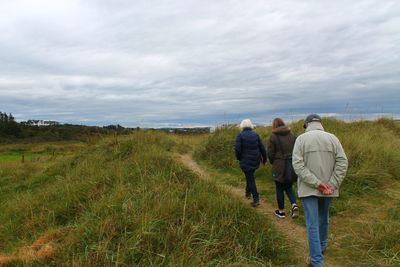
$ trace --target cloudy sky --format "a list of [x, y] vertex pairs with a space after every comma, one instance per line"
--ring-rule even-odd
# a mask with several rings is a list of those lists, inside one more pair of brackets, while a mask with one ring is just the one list
[[309, 0], [282, 0], [278, 1], [256, 0], [218, 1], [212, 0], [112, 0], [1, 0], [0, 8], [0, 111], [11, 112], [18, 120], [35, 119], [48, 119], [63, 122], [93, 125], [120, 124], [126, 126], [209, 125], [225, 121], [239, 121], [247, 116], [258, 122], [267, 123], [275, 116], [293, 118], [311, 112], [368, 116], [368, 114], [385, 113], [397, 116], [400, 112], [400, 1], [394, 0], [335, 1]]

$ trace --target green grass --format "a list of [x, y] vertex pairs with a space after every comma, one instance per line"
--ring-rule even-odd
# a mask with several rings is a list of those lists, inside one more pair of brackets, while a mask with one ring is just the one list
[[[0, 202], [2, 206], [0, 217], [0, 256], [19, 252], [12, 265], [140, 266], [298, 266], [298, 262], [288, 257], [292, 252], [291, 242], [282, 237], [268, 220], [233, 198], [213, 184], [202, 181], [175, 160], [174, 153], [189, 153], [195, 149], [194, 156], [220, 183], [243, 187], [244, 177], [234, 156], [233, 147], [238, 128], [227, 128], [210, 135], [176, 135], [153, 132], [138, 132], [126, 137], [112, 137], [88, 144], [74, 143], [14, 144], [0, 147]], [[324, 119], [325, 128], [339, 137], [349, 158], [350, 166], [348, 174], [341, 188], [341, 197], [333, 202], [332, 215], [331, 240], [328, 255], [344, 266], [399, 266], [400, 210], [399, 194], [400, 188], [400, 154], [399, 125], [389, 120], [347, 123], [330, 119]], [[275, 190], [271, 175], [271, 167], [267, 165], [256, 172], [257, 181], [262, 197], [271, 203], [275, 203]], [[20, 252], [45, 236], [50, 236], [48, 243], [56, 250], [47, 257], [23, 258]], [[256, 129], [265, 143], [272, 130], [268, 127]], [[298, 134], [302, 133], [301, 121], [290, 126]], [[27, 155], [24, 163], [19, 159], [22, 154]], [[304, 224], [302, 216], [298, 223]]]
[[[334, 201], [331, 211], [335, 224], [332, 230], [333, 240], [340, 240], [342, 247], [332, 246], [330, 253], [345, 265], [370, 266], [399, 266], [399, 246], [392, 240], [399, 240], [398, 221], [395, 220], [398, 209], [397, 198], [387, 192], [392, 187], [399, 189], [400, 177], [400, 129], [399, 124], [391, 120], [383, 119], [373, 122], [363, 121], [348, 123], [334, 119], [324, 118], [323, 123], [325, 130], [334, 134], [340, 139], [349, 160], [349, 167], [347, 176], [341, 187], [341, 197]], [[219, 174], [220, 182], [236, 186], [244, 186], [244, 179], [234, 155], [234, 140], [240, 129], [234, 128], [223, 128], [212, 134], [199, 145], [194, 153], [195, 158], [202, 162], [203, 166]], [[267, 165], [256, 172], [257, 184], [263, 198], [275, 203], [275, 189], [271, 177], [271, 166]], [[256, 129], [266, 144], [271, 131], [271, 127]], [[303, 132], [301, 121], [290, 125], [294, 133], [299, 134]], [[304, 220], [301, 216], [299, 223], [304, 225]], [[363, 219], [353, 220], [359, 217]], [[396, 214], [390, 216], [385, 214]]]
[[4, 153], [0, 153], [0, 161], [9, 161], [22, 160], [22, 157], [23, 153], [19, 152], [10, 152], [6, 153], [2, 152]]
[[0, 162], [3, 161], [36, 161], [53, 158], [58, 156], [62, 156], [68, 154], [72, 154], [81, 149], [86, 145], [84, 143], [74, 142], [61, 142], [57, 143], [47, 143], [25, 144], [14, 144], [2, 145], [0, 148]]
[[[55, 250], [51, 257], [34, 259], [30, 264], [38, 265], [95, 266], [108, 266], [112, 265], [129, 266], [223, 266], [231, 264], [254, 266], [279, 266], [296, 265], [295, 261], [286, 256], [292, 249], [268, 221], [214, 185], [200, 180], [176, 161], [172, 153], [179, 151], [188, 151], [196, 140], [187, 140], [187, 144], [179, 145], [176, 138], [167, 134], [138, 132], [127, 137], [117, 139], [111, 138], [75, 151], [73, 155], [60, 156], [51, 161], [6, 161], [0, 162], [0, 197], [2, 205], [0, 216], [0, 249], [3, 254], [11, 254], [34, 243], [38, 238], [56, 233], [50, 241]], [[24, 258], [15, 258], [13, 264], [24, 264]]]

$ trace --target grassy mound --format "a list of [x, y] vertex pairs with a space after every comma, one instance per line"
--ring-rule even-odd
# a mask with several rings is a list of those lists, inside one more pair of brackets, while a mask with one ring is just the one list
[[106, 140], [99, 144], [90, 146], [71, 158], [60, 158], [58, 163], [41, 165], [37, 162], [0, 162], [0, 174], [2, 210], [0, 214], [0, 263], [23, 263], [84, 266], [107, 266], [111, 265], [134, 266], [196, 266], [200, 265], [221, 266], [232, 264], [255, 266], [291, 264], [291, 260], [284, 256], [291, 252], [283, 240], [264, 219], [216, 187], [199, 180], [175, 161], [170, 153], [177, 145], [174, 140], [163, 134], [139, 132], [119, 140]]
[[237, 162], [234, 151], [235, 141], [236, 135], [241, 131], [236, 127], [227, 127], [223, 128], [219, 128], [202, 143], [198, 147], [195, 151], [194, 156], [197, 159], [207, 161], [208, 164], [214, 167], [219, 169], [230, 168], [234, 168], [237, 166]]

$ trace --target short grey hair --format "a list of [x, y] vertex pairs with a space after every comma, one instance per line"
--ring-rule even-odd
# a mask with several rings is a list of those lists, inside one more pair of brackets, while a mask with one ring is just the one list
[[254, 127], [254, 125], [252, 123], [250, 119], [244, 119], [240, 124], [240, 128], [243, 129], [245, 128], [249, 128], [253, 129]]

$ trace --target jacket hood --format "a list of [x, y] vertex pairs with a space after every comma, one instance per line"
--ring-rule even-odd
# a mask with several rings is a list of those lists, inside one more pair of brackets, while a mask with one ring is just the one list
[[282, 126], [278, 127], [272, 130], [273, 133], [280, 135], [286, 135], [290, 133], [291, 131], [289, 127], [285, 126]]
[[316, 130], [320, 130], [324, 131], [324, 129], [321, 123], [319, 122], [313, 122], [309, 123], [305, 131], [306, 132]]

